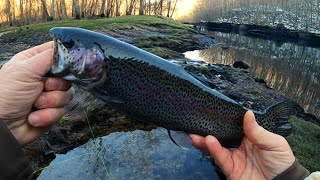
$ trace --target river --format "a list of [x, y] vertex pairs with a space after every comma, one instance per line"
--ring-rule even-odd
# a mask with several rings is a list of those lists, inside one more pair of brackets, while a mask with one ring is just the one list
[[225, 33], [209, 31], [203, 31], [208, 35], [216, 38], [217, 44], [208, 49], [202, 50], [190, 51], [185, 53], [185, 57], [195, 60], [202, 60], [209, 63], [220, 64], [233, 64], [234, 61], [244, 61], [250, 64], [250, 70], [253, 75], [265, 80], [268, 86], [285, 95], [291, 98], [302, 106], [306, 112], [313, 114], [320, 118], [320, 49], [316, 48], [307, 47], [289, 43], [280, 43], [273, 41], [243, 36], [236, 34]]

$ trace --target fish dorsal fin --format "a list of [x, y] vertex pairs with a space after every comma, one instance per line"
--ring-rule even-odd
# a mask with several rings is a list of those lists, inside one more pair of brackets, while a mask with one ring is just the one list
[[192, 141], [188, 134], [184, 132], [180, 131], [176, 131], [168, 130], [168, 132], [169, 136], [173, 143], [180, 147], [185, 148], [183, 149], [188, 149], [192, 147]]

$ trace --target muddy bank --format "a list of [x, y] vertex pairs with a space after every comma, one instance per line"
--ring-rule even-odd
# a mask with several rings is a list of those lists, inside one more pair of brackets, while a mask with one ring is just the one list
[[250, 24], [237, 24], [227, 23], [207, 22], [201, 22], [197, 23], [191, 23], [199, 28], [204, 27], [211, 31], [217, 31], [229, 33], [237, 33], [246, 36], [265, 39], [270, 40], [276, 41], [280, 43], [284, 43], [288, 42], [293, 43], [300, 45], [312, 47], [320, 47], [320, 36], [316, 34], [301, 31], [286, 29], [283, 25], [279, 24], [275, 27], [266, 26], [262, 26]]

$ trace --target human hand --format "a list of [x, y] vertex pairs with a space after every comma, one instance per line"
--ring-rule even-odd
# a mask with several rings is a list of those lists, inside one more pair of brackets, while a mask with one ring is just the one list
[[272, 179], [290, 167], [295, 162], [295, 157], [286, 139], [279, 135], [267, 131], [256, 123], [253, 112], [249, 111], [244, 115], [244, 131], [245, 135], [239, 148], [232, 150], [227, 149], [221, 146], [218, 140], [212, 136], [203, 137], [196, 135], [190, 135], [194, 146], [210, 154], [214, 159], [216, 163], [222, 170], [225, 175], [228, 179]]
[[72, 99], [73, 91], [70, 83], [58, 78], [46, 78], [44, 77], [50, 69], [53, 61], [53, 42], [49, 42], [39, 46], [26, 50], [17, 54], [9, 61], [4, 65], [0, 71], [0, 119], [4, 122], [20, 144], [24, 145], [35, 140], [48, 130], [48, 128], [63, 116], [64, 112], [64, 106]]

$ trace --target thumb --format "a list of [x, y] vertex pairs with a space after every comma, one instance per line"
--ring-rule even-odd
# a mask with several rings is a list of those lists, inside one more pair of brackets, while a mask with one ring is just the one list
[[276, 142], [281, 141], [284, 138], [276, 134], [272, 133], [268, 131], [262, 127], [257, 124], [253, 111], [247, 111], [244, 117], [244, 123], [243, 128], [244, 126], [244, 132], [247, 138], [255, 145], [259, 146], [260, 148], [267, 149], [271, 149], [275, 147], [278, 143]]
[[48, 49], [34, 56], [27, 60], [27, 61], [29, 68], [32, 68], [32, 72], [42, 77], [46, 75], [50, 69], [52, 65], [53, 57], [53, 51], [52, 49]]

